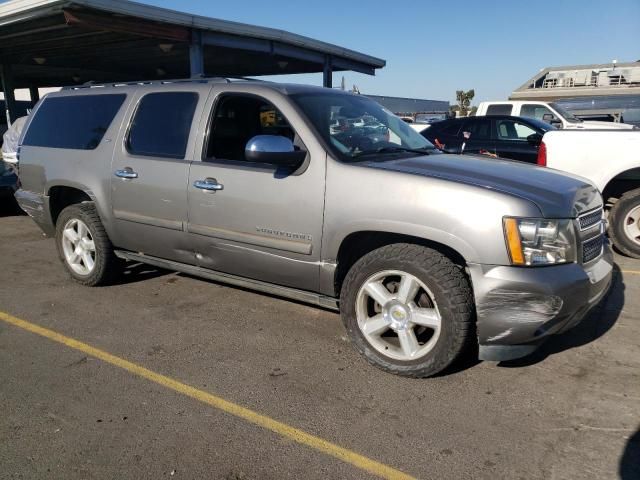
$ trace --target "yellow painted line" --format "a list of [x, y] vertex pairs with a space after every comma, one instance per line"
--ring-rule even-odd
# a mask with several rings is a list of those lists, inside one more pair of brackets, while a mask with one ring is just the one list
[[141, 366], [74, 339], [0, 311], [0, 320], [19, 328], [49, 339], [118, 367], [138, 376], [211, 406], [248, 422], [264, 428], [296, 442], [338, 459], [353, 466], [377, 476], [391, 480], [409, 480], [413, 477], [389, 466], [371, 459], [301, 430], [207, 392], [203, 391], [161, 374], [156, 373]]
[[626, 274], [633, 274], [640, 275], [640, 271], [626, 270], [622, 270], [619, 272]]

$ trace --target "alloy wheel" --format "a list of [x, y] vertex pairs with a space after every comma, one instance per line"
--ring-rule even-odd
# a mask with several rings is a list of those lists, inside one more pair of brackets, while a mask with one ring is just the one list
[[625, 233], [629, 239], [635, 243], [640, 245], [640, 206], [636, 206], [636, 207], [629, 211], [626, 216], [624, 222], [624, 229]]
[[95, 267], [96, 259], [96, 250], [92, 235], [87, 226], [81, 219], [73, 218], [66, 223], [63, 230], [62, 240], [62, 247], [65, 259], [70, 268], [76, 273], [80, 275], [89, 275]]
[[386, 270], [373, 275], [366, 280], [358, 292], [356, 299], [356, 314], [358, 326], [369, 344], [383, 355], [401, 361], [412, 361], [425, 356], [434, 348], [440, 335], [442, 319], [433, 295], [426, 285], [415, 276], [406, 272], [395, 270]]

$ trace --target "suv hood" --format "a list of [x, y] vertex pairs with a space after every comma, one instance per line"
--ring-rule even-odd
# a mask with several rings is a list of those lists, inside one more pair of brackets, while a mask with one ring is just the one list
[[364, 167], [405, 173], [440, 179], [453, 182], [466, 184], [501, 192], [534, 202], [545, 218], [574, 218], [584, 212], [602, 206], [601, 196], [596, 188], [586, 179], [556, 170], [520, 162], [497, 159], [474, 155], [433, 154], [433, 155], [381, 161], [367, 161], [356, 164]]

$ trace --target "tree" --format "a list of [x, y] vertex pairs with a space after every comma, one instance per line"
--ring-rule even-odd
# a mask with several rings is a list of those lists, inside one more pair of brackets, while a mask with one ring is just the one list
[[475, 93], [474, 89], [470, 89], [472, 90], [466, 91], [460, 90], [456, 91], [456, 101], [457, 101], [460, 113], [460, 116], [467, 116], [469, 112], [469, 109], [471, 101], [474, 97]]

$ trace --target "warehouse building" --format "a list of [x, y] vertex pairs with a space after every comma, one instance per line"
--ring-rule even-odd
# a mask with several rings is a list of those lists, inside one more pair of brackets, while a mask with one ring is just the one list
[[607, 64], [550, 67], [543, 69], [514, 91], [510, 96], [510, 100], [529, 100], [552, 101], [586, 119], [607, 119], [640, 125], [640, 62], [619, 63], [615, 62]]

